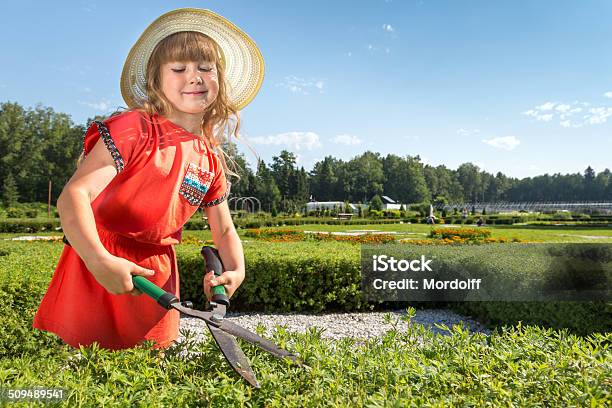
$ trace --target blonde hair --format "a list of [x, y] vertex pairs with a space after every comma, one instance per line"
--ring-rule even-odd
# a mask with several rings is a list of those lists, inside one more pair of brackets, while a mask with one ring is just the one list
[[[202, 33], [189, 31], [175, 33], [165, 38], [156, 45], [148, 61], [146, 69], [146, 89], [148, 100], [144, 102], [142, 106], [135, 106], [130, 110], [140, 110], [150, 115], [155, 114], [165, 116], [171, 113], [173, 109], [172, 103], [166, 98], [161, 89], [161, 66], [167, 62], [178, 61], [206, 61], [216, 64], [219, 88], [216, 99], [204, 112], [201, 126], [203, 137], [213, 150], [217, 151], [223, 167], [227, 174], [240, 178], [236, 170], [237, 166], [234, 160], [224, 151], [223, 144], [229, 144], [231, 137], [239, 138], [240, 118], [239, 112], [229, 99], [227, 92], [227, 85], [225, 79], [225, 68], [222, 56], [222, 50], [215, 41]], [[228, 161], [232, 168], [228, 168]]]

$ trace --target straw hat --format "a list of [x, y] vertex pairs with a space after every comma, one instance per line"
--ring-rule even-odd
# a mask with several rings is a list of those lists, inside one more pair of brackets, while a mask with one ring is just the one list
[[263, 81], [264, 73], [264, 63], [262, 55], [254, 41], [245, 33], [232, 23], [223, 17], [209, 10], [190, 8], [182, 8], [163, 14], [147, 27], [130, 51], [123, 68], [121, 78], [121, 91], [123, 98], [129, 107], [142, 106], [143, 102], [147, 100], [145, 72], [148, 61], [156, 45], [162, 40], [172, 34], [183, 31], [195, 31], [206, 35], [215, 41], [222, 50], [221, 58], [225, 66], [225, 72], [229, 98], [239, 110], [245, 107], [256, 95]]

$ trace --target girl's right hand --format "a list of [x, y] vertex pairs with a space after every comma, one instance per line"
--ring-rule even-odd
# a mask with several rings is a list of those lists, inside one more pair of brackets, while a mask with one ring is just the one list
[[142, 293], [133, 286], [132, 275], [137, 275], [149, 277], [154, 275], [154, 271], [140, 266], [126, 259], [109, 254], [107, 256], [99, 258], [86, 265], [88, 270], [92, 273], [97, 282], [105, 288], [109, 293], [117, 295], [130, 293], [134, 295], [138, 295]]

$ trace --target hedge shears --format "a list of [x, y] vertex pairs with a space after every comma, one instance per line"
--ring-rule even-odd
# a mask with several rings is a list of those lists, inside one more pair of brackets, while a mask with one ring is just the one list
[[[282, 349], [270, 341], [225, 319], [225, 315], [230, 302], [223, 285], [219, 285], [212, 288], [212, 297], [210, 301], [211, 311], [201, 311], [192, 308], [191, 302], [182, 302], [174, 295], [162, 289], [142, 276], [133, 276], [133, 283], [137, 289], [156, 300], [158, 304], [167, 309], [174, 309], [185, 315], [201, 319], [205, 321], [213, 337], [222, 353], [233, 369], [245, 379], [248, 383], [257, 388], [260, 386], [244, 353], [238, 344], [235, 337], [240, 338], [263, 349], [278, 358], [287, 358], [296, 363], [301, 364], [296, 355]], [[206, 263], [206, 271], [214, 271], [215, 276], [220, 276], [223, 271], [223, 266], [219, 256], [217, 250], [209, 246], [204, 246], [201, 251]]]

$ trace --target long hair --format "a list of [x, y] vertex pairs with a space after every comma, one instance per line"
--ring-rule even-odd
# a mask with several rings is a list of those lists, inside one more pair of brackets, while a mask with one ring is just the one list
[[[232, 136], [239, 139], [240, 119], [239, 112], [229, 99], [225, 77], [225, 68], [222, 58], [222, 51], [216, 42], [209, 37], [199, 32], [186, 31], [172, 34], [165, 38], [156, 45], [148, 61], [145, 74], [147, 99], [141, 106], [132, 107], [133, 110], [141, 110], [150, 115], [155, 114], [165, 116], [171, 113], [174, 105], [163, 94], [161, 84], [161, 66], [167, 62], [178, 61], [206, 61], [216, 64], [219, 88], [217, 96], [213, 103], [207, 107], [204, 113], [201, 126], [203, 137], [212, 149], [216, 151], [227, 174], [240, 178], [236, 170], [237, 166], [235, 162], [225, 151], [224, 145], [229, 145]], [[227, 167], [229, 162], [231, 168]]]

